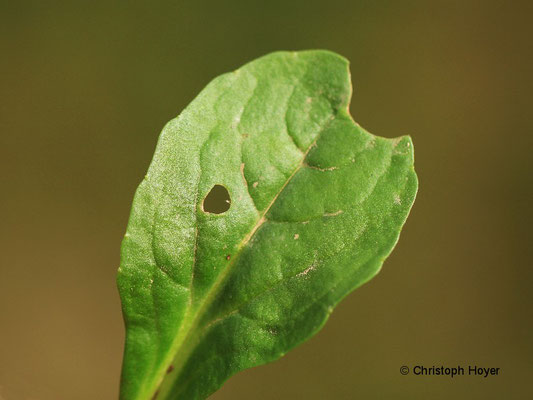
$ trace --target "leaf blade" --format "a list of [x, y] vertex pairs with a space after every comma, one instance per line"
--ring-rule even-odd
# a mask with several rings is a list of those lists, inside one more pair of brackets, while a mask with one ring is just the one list
[[[416, 193], [416, 176], [412, 167], [412, 145], [409, 138], [393, 140], [375, 138], [354, 123], [347, 112], [351, 89], [347, 60], [330, 52], [311, 51], [298, 53], [275, 53], [254, 61], [232, 74], [223, 75], [212, 82], [174, 122], [169, 123], [162, 133], [146, 182], [137, 192], [126, 237], [123, 244], [119, 283], [127, 329], [126, 347], [121, 392], [123, 399], [150, 398], [161, 383], [159, 398], [204, 398], [236, 371], [273, 360], [313, 334], [322, 326], [333, 307], [342, 297], [374, 275], [396, 241]], [[222, 216], [208, 215], [201, 210], [201, 200], [213, 184], [224, 184], [232, 195], [232, 207]], [[367, 254], [367, 260], [356, 269], [343, 235], [349, 233], [363, 236]], [[375, 215], [383, 216], [393, 204], [399, 206], [396, 217], [387, 219], [392, 234], [370, 235], [364, 231]], [[356, 272], [351, 280], [331, 266], [333, 262]], [[349, 205], [371, 203], [367, 216], [364, 206], [351, 213]], [[324, 285], [332, 271], [336, 273], [335, 285]], [[378, 182], [389, 171], [402, 175], [387, 177], [385, 186]], [[402, 198], [399, 191], [390, 192], [401, 183], [407, 188]], [[319, 242], [322, 237], [333, 237], [324, 249]], [[295, 294], [308, 300], [305, 304], [294, 300]], [[377, 187], [379, 195], [375, 202], [370, 201]], [[321, 293], [321, 297], [310, 299], [308, 293]], [[167, 366], [173, 364], [174, 370], [167, 375]], [[386, 245], [375, 248], [381, 238]], [[385, 219], [376, 217], [379, 226]]]

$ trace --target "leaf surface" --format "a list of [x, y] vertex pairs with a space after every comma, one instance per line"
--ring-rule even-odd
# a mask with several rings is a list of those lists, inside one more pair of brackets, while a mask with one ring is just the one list
[[[388, 140], [369, 134], [352, 120], [347, 110], [352, 90], [347, 59], [327, 51], [271, 53], [212, 81], [184, 111], [163, 128], [148, 174], [137, 189], [127, 230], [122, 244], [118, 283], [126, 326], [126, 340], [120, 392], [121, 399], [203, 399], [220, 387], [226, 379], [240, 370], [274, 361], [321, 329], [336, 304], [346, 295], [374, 276], [394, 246], [416, 195], [417, 180], [413, 167], [413, 146], [408, 136]], [[219, 214], [203, 211], [204, 200], [214, 186], [225, 188], [231, 200], [229, 209]]]

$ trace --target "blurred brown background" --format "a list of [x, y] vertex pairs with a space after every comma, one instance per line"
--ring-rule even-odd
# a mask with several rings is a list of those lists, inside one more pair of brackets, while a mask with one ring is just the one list
[[[240, 373], [229, 381], [212, 399], [533, 399], [532, 285], [531, 250], [531, 183], [532, 3], [515, 1], [270, 1], [81, 2], [1, 1], [0, 38], [0, 398], [4, 400], [113, 399], [117, 397], [124, 332], [115, 280], [121, 241], [134, 191], [146, 171], [162, 126], [181, 111], [212, 78], [270, 51], [326, 48], [350, 58], [354, 92], [351, 111], [357, 121], [374, 134], [390, 137], [411, 133], [416, 147], [416, 168], [420, 181], [420, 193], [396, 249], [378, 277], [343, 301], [320, 334], [275, 363]], [[501, 367], [501, 374], [493, 378], [401, 376], [399, 368], [416, 365]]]

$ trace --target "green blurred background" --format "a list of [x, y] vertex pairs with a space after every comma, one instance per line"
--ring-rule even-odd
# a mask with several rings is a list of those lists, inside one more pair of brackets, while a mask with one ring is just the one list
[[[103, 2], [1, 1], [0, 40], [0, 396], [1, 400], [110, 399], [117, 398], [124, 332], [115, 278], [120, 246], [135, 189], [148, 167], [160, 130], [167, 121], [177, 115], [212, 78], [270, 51], [321, 48], [335, 51], [350, 59], [354, 91], [351, 109], [355, 120], [374, 134], [389, 137], [412, 134], [421, 189], [396, 250], [386, 262], [380, 275], [344, 300], [319, 334], [275, 363], [243, 372], [231, 379], [212, 399], [533, 399], [532, 281], [531, 254], [531, 183], [532, 3], [515, 1], [247, 1]], [[501, 367], [498, 377], [429, 377], [401, 376], [399, 368], [420, 364]]]

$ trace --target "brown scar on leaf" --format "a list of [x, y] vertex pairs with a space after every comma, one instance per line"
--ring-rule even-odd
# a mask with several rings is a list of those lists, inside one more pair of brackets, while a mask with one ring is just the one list
[[310, 266], [303, 271], [296, 275], [299, 276], [306, 276], [310, 271], [314, 270], [316, 266], [314, 264]]
[[314, 166], [307, 164], [306, 166], [311, 169], [317, 170], [320, 171], [333, 171], [338, 169], [339, 168], [335, 166], [323, 168], [315, 166]]
[[343, 211], [341, 210], [339, 210], [333, 213], [324, 213], [323, 216], [327, 217], [336, 216], [342, 213]]
[[247, 187], [248, 187], [248, 184], [244, 173], [245, 163], [241, 163], [240, 170], [242, 177]]
[[174, 366], [173, 365], [169, 365], [169, 368], [168, 366], [166, 373], [167, 371], [167, 374], [171, 373], [174, 369]]

